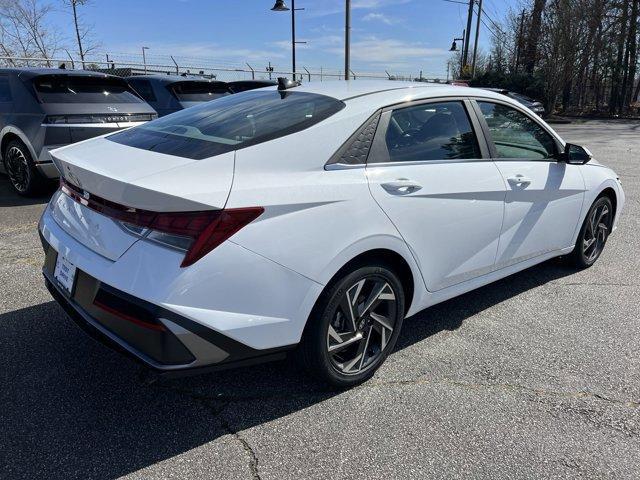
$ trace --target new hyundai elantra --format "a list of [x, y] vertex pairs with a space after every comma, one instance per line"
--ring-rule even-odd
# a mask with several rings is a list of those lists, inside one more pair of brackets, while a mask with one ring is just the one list
[[393, 349], [406, 316], [554, 257], [565, 256], [579, 268], [589, 267], [598, 259], [611, 232], [615, 230], [625, 198], [616, 173], [594, 160], [585, 148], [564, 142], [544, 121], [513, 100], [493, 92], [442, 85], [366, 82], [327, 82], [302, 86], [280, 79], [278, 87], [249, 91], [213, 100], [130, 129], [53, 151], [62, 182], [38, 224], [46, 254], [44, 274], [49, 290], [70, 315], [90, 333], [163, 374], [199, 372], [283, 357], [293, 349], [311, 372], [333, 385], [347, 387], [369, 379]]

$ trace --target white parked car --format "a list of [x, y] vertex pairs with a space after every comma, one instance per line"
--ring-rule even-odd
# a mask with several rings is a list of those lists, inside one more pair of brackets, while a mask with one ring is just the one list
[[42, 216], [39, 227], [46, 253], [44, 273], [50, 291], [76, 321], [92, 333], [159, 372], [201, 371], [277, 358], [298, 346], [300, 357], [315, 374], [334, 385], [349, 386], [368, 379], [393, 349], [405, 316], [557, 256], [567, 256], [580, 268], [594, 264], [619, 218], [626, 197], [614, 172], [593, 160], [584, 148], [566, 143], [536, 115], [505, 96], [483, 90], [426, 84], [331, 82], [298, 86], [282, 81], [280, 86], [224, 97], [121, 132], [59, 149], [52, 154], [62, 177], [61, 186]]

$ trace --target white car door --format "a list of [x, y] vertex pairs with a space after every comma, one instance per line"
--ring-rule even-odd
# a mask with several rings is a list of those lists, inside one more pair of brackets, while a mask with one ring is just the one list
[[507, 190], [505, 201], [505, 215], [496, 262], [496, 268], [502, 268], [547, 253], [571, 246], [582, 206], [585, 188], [580, 166], [557, 161], [556, 154], [560, 146], [554, 137], [531, 115], [505, 104], [492, 101], [477, 100], [479, 113], [486, 129], [492, 155], [503, 177]]
[[477, 118], [469, 116], [470, 101], [450, 99], [425, 102], [383, 112], [368, 160], [366, 169], [372, 195], [396, 227], [409, 246], [419, 266], [427, 287], [431, 291], [439, 290], [489, 272], [493, 269], [503, 217], [505, 189], [502, 177], [495, 164], [490, 160], [486, 142], [477, 140], [476, 132], [481, 131]]

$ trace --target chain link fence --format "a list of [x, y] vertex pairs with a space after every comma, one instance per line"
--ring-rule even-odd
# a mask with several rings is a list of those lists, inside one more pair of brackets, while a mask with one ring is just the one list
[[[242, 66], [220, 63], [213, 63], [204, 59], [188, 58], [178, 58], [160, 55], [151, 57], [146, 62], [132, 61], [131, 54], [114, 55], [106, 54], [101, 58], [97, 56], [85, 57], [84, 61], [72, 57], [64, 58], [39, 58], [0, 56], [0, 67], [62, 68], [98, 71], [124, 77], [149, 74], [195, 76], [226, 81], [261, 79], [276, 79], [280, 77], [293, 77], [293, 72], [269, 65], [259, 70], [247, 62]], [[421, 73], [385, 71], [381, 72], [349, 71], [349, 78], [354, 80], [363, 79], [377, 79], [445, 83], [445, 79], [424, 77]], [[322, 67], [309, 68], [302, 66], [295, 74], [296, 79], [308, 82], [339, 80], [344, 79], [344, 70], [326, 69]]]

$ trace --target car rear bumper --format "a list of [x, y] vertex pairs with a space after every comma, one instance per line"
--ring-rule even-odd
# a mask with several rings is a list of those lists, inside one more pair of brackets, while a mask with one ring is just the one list
[[[52, 294], [74, 319], [102, 339], [152, 368], [164, 372], [224, 368], [249, 361], [270, 359], [295, 346], [299, 341], [307, 318], [323, 286], [230, 241], [224, 243], [190, 267], [180, 268], [184, 253], [136, 238], [124, 246], [120, 245], [129, 237], [122, 228], [107, 228], [111, 220], [78, 203], [71, 205], [73, 212], [80, 212], [78, 217], [66, 216], [56, 201], [57, 193], [46, 208], [40, 221], [39, 228], [46, 256], [43, 272]], [[69, 296], [53, 276], [59, 251], [77, 269], [76, 282]], [[111, 248], [101, 254], [95, 252], [100, 245]]]
[[194, 321], [158, 306], [127, 294], [101, 282], [82, 271], [78, 271], [72, 292], [68, 295], [53, 276], [58, 253], [42, 238], [45, 255], [43, 273], [47, 289], [72, 320], [94, 339], [140, 363], [163, 376], [177, 376], [200, 373], [282, 359], [294, 345], [262, 350], [257, 350], [201, 325]]

